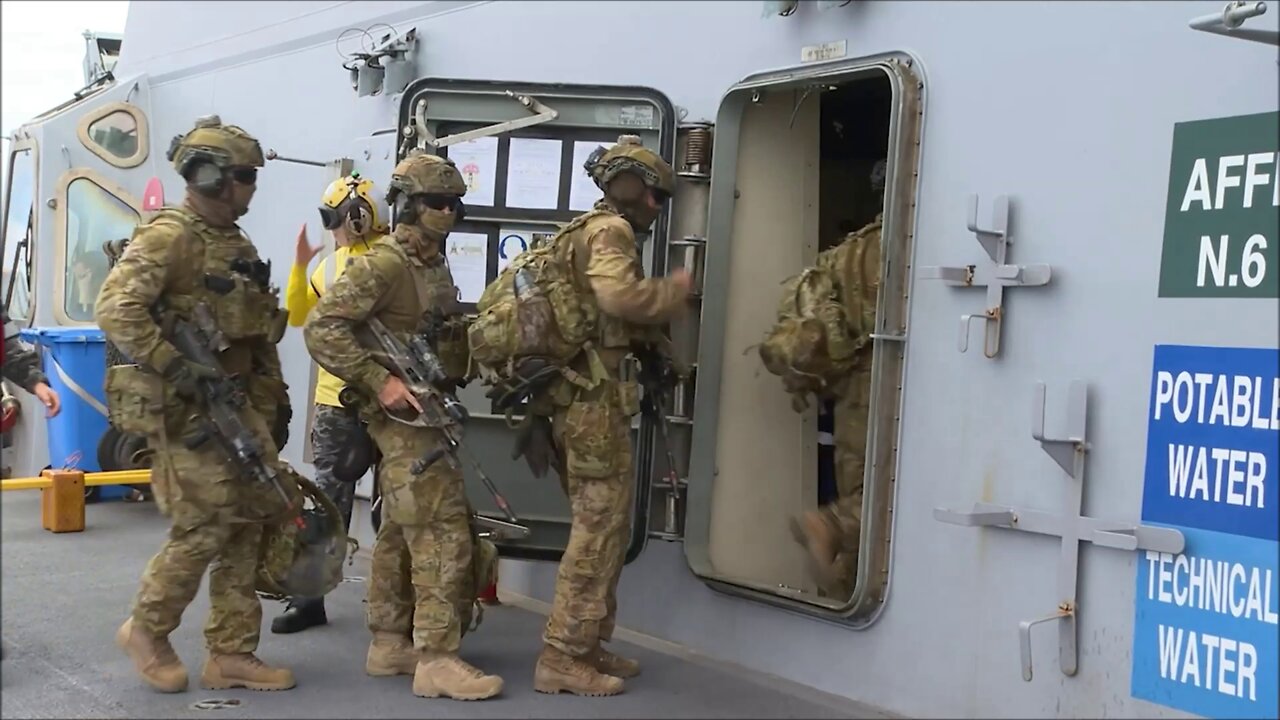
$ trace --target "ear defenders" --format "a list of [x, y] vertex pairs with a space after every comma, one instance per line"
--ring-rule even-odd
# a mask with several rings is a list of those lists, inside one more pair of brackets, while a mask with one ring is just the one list
[[[224, 174], [218, 166], [210, 161], [193, 161], [184, 164], [188, 170], [195, 163], [194, 171], [190, 171], [189, 185], [200, 194], [208, 197], [215, 198], [221, 195], [226, 183]], [[184, 178], [188, 174], [184, 172]]]

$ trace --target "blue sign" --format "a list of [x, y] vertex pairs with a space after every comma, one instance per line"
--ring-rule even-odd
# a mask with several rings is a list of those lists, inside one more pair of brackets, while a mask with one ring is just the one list
[[[528, 249], [528, 244], [525, 238], [518, 234], [510, 234], [501, 238], [498, 247], [499, 257], [505, 260], [509, 260]], [[514, 240], [519, 244], [520, 248], [517, 252], [509, 254], [507, 248], [507, 244], [509, 240]]]
[[1143, 523], [1179, 528], [1187, 541], [1183, 553], [1176, 555], [1146, 551], [1138, 562], [1131, 695], [1209, 718], [1280, 717], [1276, 678], [1280, 672], [1280, 560], [1280, 541], [1280, 350], [1162, 345], [1154, 349], [1142, 514]]

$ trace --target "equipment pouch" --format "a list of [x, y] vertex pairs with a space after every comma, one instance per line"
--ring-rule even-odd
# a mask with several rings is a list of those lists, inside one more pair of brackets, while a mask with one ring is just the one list
[[497, 367], [505, 365], [506, 361], [516, 355], [514, 343], [517, 337], [514, 309], [512, 303], [502, 303], [486, 309], [479, 314], [470, 324], [467, 331], [470, 356], [475, 362]]
[[470, 351], [468, 346], [467, 329], [466, 323], [457, 318], [448, 322], [440, 331], [436, 340], [436, 352], [448, 379], [455, 381], [463, 381], [467, 379], [470, 362]]
[[282, 339], [287, 329], [288, 314], [286, 310], [276, 307], [270, 321], [267, 337], [268, 342], [273, 345], [278, 344]]
[[[240, 275], [230, 279], [233, 285], [226, 293], [214, 292], [209, 293], [210, 304], [218, 329], [230, 340], [246, 339], [254, 337], [270, 337], [273, 333], [274, 325], [279, 322], [280, 311], [277, 300], [273, 295], [263, 291]], [[280, 337], [284, 336], [281, 328]]]
[[566, 469], [569, 474], [589, 479], [602, 479], [611, 477], [615, 474], [619, 452], [615, 444], [616, 432], [615, 428], [621, 417], [613, 399], [606, 397], [601, 399], [576, 401], [567, 409], [565, 436]]
[[617, 387], [619, 407], [624, 417], [631, 417], [640, 411], [640, 396], [638, 383], [631, 381], [622, 381], [617, 383]]
[[108, 419], [111, 425], [124, 433], [146, 436], [157, 435], [163, 429], [166, 405], [176, 405], [178, 401], [171, 385], [165, 383], [159, 375], [148, 371], [136, 364], [111, 366], [107, 368], [104, 384], [104, 390], [108, 407]]

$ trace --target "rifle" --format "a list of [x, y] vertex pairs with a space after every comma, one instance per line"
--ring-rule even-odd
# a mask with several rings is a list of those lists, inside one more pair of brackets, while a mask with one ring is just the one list
[[675, 385], [673, 372], [668, 362], [651, 346], [646, 346], [642, 350], [632, 350], [640, 364], [638, 380], [644, 391], [643, 411], [651, 417], [659, 426], [663, 441], [667, 465], [667, 479], [670, 486], [670, 494], [671, 500], [668, 504], [668, 524], [674, 527], [674, 511], [679, 498], [679, 480], [670, 437], [668, 420], [663, 405], [663, 395], [667, 387]]
[[411, 466], [410, 471], [415, 475], [420, 475], [442, 458], [455, 470], [462, 471], [458, 455], [462, 452], [506, 518], [506, 522], [475, 514], [477, 522], [524, 537], [529, 535], [529, 528], [523, 527], [507, 501], [462, 442], [462, 425], [470, 418], [467, 410], [452, 394], [441, 389], [449, 380], [426, 335], [411, 334], [406, 347], [377, 317], [369, 317], [366, 322], [373, 339], [392, 372], [404, 383], [422, 408], [421, 415], [413, 421], [407, 421], [384, 409], [390, 419], [406, 424], [438, 428], [445, 442], [428, 451]]
[[293, 502], [281, 483], [279, 472], [264, 460], [262, 447], [253, 433], [243, 422], [237, 412], [248, 403], [246, 394], [234, 376], [227, 375], [222, 369], [216, 354], [227, 349], [230, 345], [215, 323], [206, 304], [200, 302], [193, 310], [193, 323], [170, 314], [164, 324], [167, 335], [177, 350], [187, 359], [212, 369], [220, 375], [217, 379], [201, 378], [197, 382], [207, 406], [207, 414], [198, 418], [196, 432], [183, 439], [188, 450], [200, 447], [211, 439], [216, 441], [241, 475], [260, 483], [270, 483], [291, 509]]

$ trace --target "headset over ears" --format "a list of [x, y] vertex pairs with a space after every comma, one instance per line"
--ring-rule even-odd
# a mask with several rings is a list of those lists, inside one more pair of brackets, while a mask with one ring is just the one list
[[326, 188], [319, 210], [323, 226], [332, 231], [342, 226], [352, 237], [365, 237], [371, 232], [385, 233], [387, 229], [385, 213], [376, 201], [375, 186], [373, 182], [361, 177], [357, 172], [348, 176], [336, 179]]
[[226, 185], [225, 171], [229, 168], [261, 168], [265, 163], [259, 142], [238, 126], [223, 124], [218, 115], [208, 115], [196, 120], [194, 128], [183, 136], [174, 136], [166, 153], [166, 158], [173, 163], [176, 170], [196, 192], [209, 197], [219, 197]]

